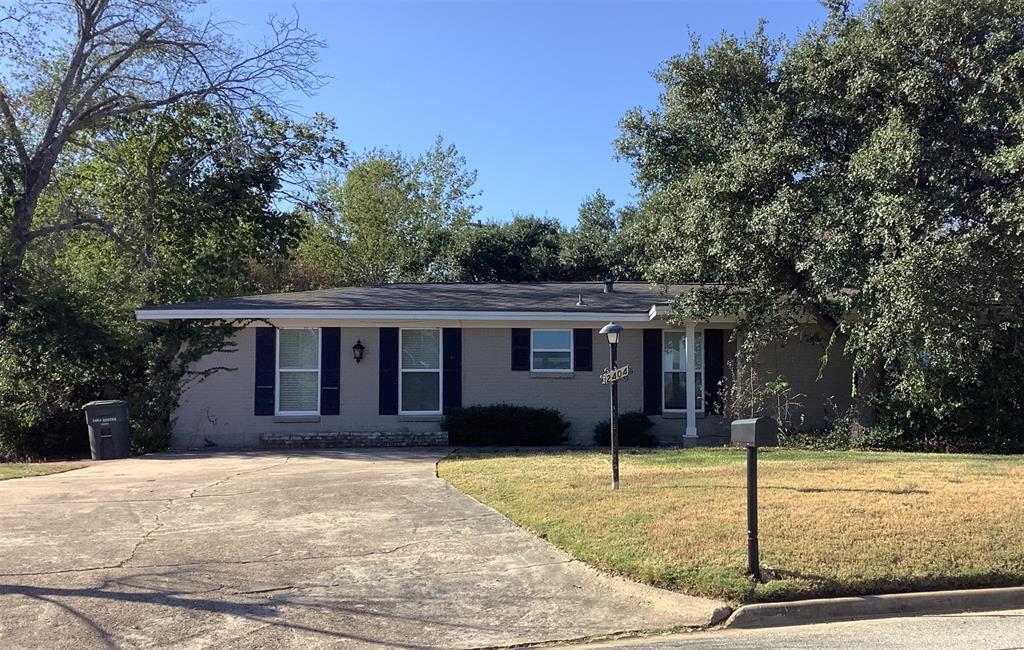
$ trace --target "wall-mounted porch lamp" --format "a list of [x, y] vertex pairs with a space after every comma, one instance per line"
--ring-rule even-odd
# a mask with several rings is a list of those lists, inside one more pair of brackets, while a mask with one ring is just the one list
[[362, 341], [357, 339], [357, 343], [352, 346], [353, 356], [354, 359], [357, 364], [360, 363], [363, 358], [365, 347], [361, 342]]

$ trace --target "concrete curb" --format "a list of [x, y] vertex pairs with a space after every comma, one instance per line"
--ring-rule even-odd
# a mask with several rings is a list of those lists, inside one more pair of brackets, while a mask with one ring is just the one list
[[737, 609], [723, 625], [724, 628], [754, 628], [803, 625], [835, 621], [928, 614], [943, 614], [975, 611], [1017, 609], [1024, 608], [1024, 587], [999, 588], [895, 594], [810, 600], [776, 603], [753, 604]]

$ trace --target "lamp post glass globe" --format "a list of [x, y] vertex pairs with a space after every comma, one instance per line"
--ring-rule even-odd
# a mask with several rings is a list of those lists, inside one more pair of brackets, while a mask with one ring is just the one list
[[601, 335], [606, 335], [610, 344], [617, 344], [619, 339], [619, 334], [623, 331], [623, 327], [613, 322], [611, 322], [603, 327], [599, 332]]

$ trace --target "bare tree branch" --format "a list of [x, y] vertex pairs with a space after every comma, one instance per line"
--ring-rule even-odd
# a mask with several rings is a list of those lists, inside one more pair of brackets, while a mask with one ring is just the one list
[[30, 241], [40, 237], [56, 233], [77, 230], [99, 230], [115, 240], [120, 241], [120, 237], [109, 223], [100, 218], [86, 215], [77, 215], [69, 221], [39, 228], [31, 231], [25, 234], [25, 238]]
[[[260, 43], [246, 48], [230, 35], [230, 25], [199, 16], [200, 0], [10, 0], [0, 11], [0, 142], [8, 138], [18, 154], [17, 170], [4, 176], [15, 183], [13, 218], [7, 231], [0, 233], [0, 336], [10, 309], [28, 245], [40, 237], [63, 231], [92, 229], [113, 233], [102, 219], [85, 215], [33, 229], [36, 209], [69, 143], [79, 131], [99, 137], [122, 117], [198, 99], [214, 103], [239, 120], [255, 108], [273, 113], [282, 109], [281, 92], [288, 88], [311, 94], [324, 85], [325, 77], [314, 71], [323, 42], [300, 26], [298, 16], [268, 19], [268, 36]], [[41, 111], [40, 100], [49, 104]]]
[[19, 162], [23, 165], [27, 165], [29, 161], [29, 157], [21, 131], [18, 126], [16, 118], [10, 105], [6, 90], [0, 85], [0, 112], [2, 112], [5, 124], [8, 131], [8, 136], [15, 148], [19, 158]]

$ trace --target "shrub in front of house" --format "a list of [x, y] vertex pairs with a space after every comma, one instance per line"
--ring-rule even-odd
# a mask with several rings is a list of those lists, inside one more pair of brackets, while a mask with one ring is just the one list
[[883, 425], [871, 429], [858, 439], [852, 438], [849, 426], [850, 420], [846, 419], [834, 423], [828, 428], [805, 431], [788, 431], [780, 428], [779, 443], [781, 447], [826, 451], [866, 450], [873, 451], [937, 451], [922, 446], [919, 441], [899, 430]]
[[564, 444], [569, 424], [556, 409], [530, 407], [506, 404], [494, 404], [465, 407], [454, 411], [444, 417], [441, 427], [448, 433], [450, 445], [489, 446], [537, 446]]
[[826, 451], [845, 451], [851, 449], [851, 442], [848, 430], [835, 427], [821, 429], [816, 429], [808, 431], [791, 430], [780, 428], [779, 433], [779, 447]]
[[[619, 445], [623, 447], [654, 447], [658, 445], [658, 440], [649, 430], [654, 426], [649, 417], [641, 412], [629, 412], [619, 415]], [[594, 441], [597, 446], [610, 446], [610, 421], [606, 420], [597, 424], [594, 428]]]

